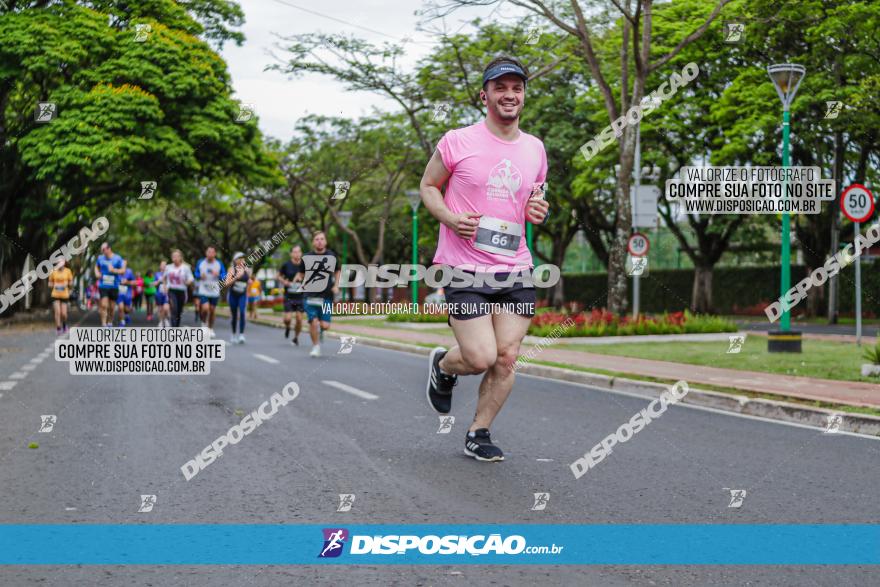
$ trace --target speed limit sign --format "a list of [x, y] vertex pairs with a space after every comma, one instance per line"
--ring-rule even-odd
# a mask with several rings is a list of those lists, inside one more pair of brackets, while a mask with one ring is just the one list
[[643, 234], [639, 233], [635, 233], [628, 239], [627, 248], [630, 254], [635, 257], [642, 257], [647, 255], [649, 248], [649, 239]]
[[874, 210], [874, 199], [872, 193], [864, 186], [860, 184], [852, 184], [843, 192], [840, 201], [840, 206], [844, 215], [852, 221], [857, 223], [861, 223], [870, 218]]

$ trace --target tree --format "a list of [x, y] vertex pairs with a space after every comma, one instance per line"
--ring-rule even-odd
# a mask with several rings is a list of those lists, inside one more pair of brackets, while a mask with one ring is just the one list
[[[356, 121], [318, 116], [305, 117], [297, 126], [295, 137], [283, 149], [282, 169], [286, 176], [286, 185], [282, 188], [249, 190], [248, 197], [269, 206], [303, 235], [319, 230], [328, 232], [334, 249], [338, 251], [343, 233], [348, 236], [355, 261], [363, 265], [380, 263], [386, 255], [388, 243], [408, 243], [410, 238], [406, 232], [409, 208], [405, 203], [404, 192], [417, 182], [412, 162], [416, 140], [401, 114], [390, 114]], [[342, 226], [340, 212], [352, 212], [349, 226]], [[337, 194], [335, 182], [346, 182], [347, 190]], [[407, 258], [405, 253], [392, 258]]]
[[[71, 2], [10, 2], [0, 18], [0, 189], [0, 229], [5, 237], [0, 252], [0, 289], [10, 286], [28, 253], [40, 261], [98, 214], [109, 216], [117, 206], [137, 203], [141, 181], [157, 181], [157, 197], [172, 197], [189, 182], [220, 176], [246, 178], [255, 183], [278, 181], [275, 163], [265, 155], [255, 123], [236, 124], [240, 106], [232, 100], [229, 76], [224, 63], [199, 34], [219, 44], [226, 40], [238, 41], [242, 37], [225, 26], [240, 21], [240, 8], [223, 0], [194, 0], [183, 5], [167, 0], [142, 3], [111, 1], [82, 5]], [[36, 122], [34, 113], [38, 103], [54, 103], [57, 116], [47, 123]], [[135, 25], [150, 26], [143, 43], [136, 39]], [[187, 6], [208, 22], [204, 27], [187, 10]]]
[[[880, 10], [874, 3], [819, 0], [787, 6], [765, 0], [752, 0], [745, 5], [748, 15], [746, 34], [747, 41], [740, 51], [744, 68], [717, 103], [716, 119], [728, 129], [723, 146], [719, 142], [716, 154], [724, 161], [747, 161], [757, 165], [780, 165], [780, 105], [764, 70], [767, 64], [787, 61], [806, 65], [807, 73], [791, 108], [792, 120], [791, 165], [819, 166], [823, 176], [835, 178], [839, 192], [850, 182], [864, 183], [878, 159], [878, 139], [875, 130], [880, 122], [880, 105], [875, 97], [877, 81], [880, 77], [877, 44], [872, 35], [880, 19]], [[794, 233], [809, 271], [822, 265], [837, 249], [839, 209], [836, 201], [824, 203], [820, 214], [793, 216]], [[806, 306], [808, 314], [819, 314], [824, 297], [824, 288], [811, 288]], [[836, 118], [826, 118], [828, 100], [845, 104]], [[832, 292], [837, 278], [848, 278], [842, 273], [828, 282]], [[829, 304], [829, 321], [836, 320], [833, 304]]]

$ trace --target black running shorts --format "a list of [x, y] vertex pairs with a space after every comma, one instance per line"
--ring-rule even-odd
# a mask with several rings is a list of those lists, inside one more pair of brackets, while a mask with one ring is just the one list
[[304, 312], [303, 299], [302, 295], [295, 297], [285, 297], [283, 303], [284, 309], [283, 307], [285, 313], [294, 312]]
[[[467, 320], [495, 313], [511, 313], [530, 318], [535, 315], [536, 289], [517, 282], [509, 286], [495, 287], [485, 285], [474, 285], [462, 287], [458, 287], [451, 284], [444, 288], [449, 317], [461, 320]], [[497, 273], [494, 278], [498, 282], [506, 281], [510, 273]]]

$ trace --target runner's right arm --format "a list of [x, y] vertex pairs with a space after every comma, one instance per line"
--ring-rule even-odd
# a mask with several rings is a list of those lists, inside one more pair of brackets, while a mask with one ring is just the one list
[[436, 150], [427, 165], [420, 184], [420, 194], [423, 202], [429, 211], [436, 219], [450, 228], [461, 238], [470, 239], [475, 235], [481, 214], [474, 212], [454, 213], [446, 206], [440, 189], [448, 180], [451, 174], [444, 165], [439, 151]]

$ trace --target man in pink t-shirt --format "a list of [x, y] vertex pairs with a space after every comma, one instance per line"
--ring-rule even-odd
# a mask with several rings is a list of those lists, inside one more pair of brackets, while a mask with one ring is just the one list
[[[547, 170], [546, 154], [541, 140], [518, 129], [519, 117], [523, 107], [528, 72], [517, 59], [499, 56], [485, 68], [480, 98], [487, 110], [487, 119], [477, 124], [445, 133], [427, 166], [420, 185], [421, 198], [432, 215], [441, 222], [435, 262], [475, 275], [472, 284], [456, 285], [456, 280], [445, 288], [451, 326], [458, 344], [449, 350], [439, 347], [430, 354], [427, 388], [428, 401], [434, 410], [444, 415], [451, 410], [452, 389], [459, 375], [484, 374], [480, 387], [476, 413], [465, 440], [465, 454], [482, 461], [503, 461], [503, 451], [491, 442], [489, 428], [508, 397], [514, 382], [514, 365], [534, 311], [535, 291], [530, 279], [532, 261], [525, 237], [525, 223], [541, 224], [547, 219], [548, 205], [543, 196]], [[439, 189], [446, 184], [445, 196]]]

